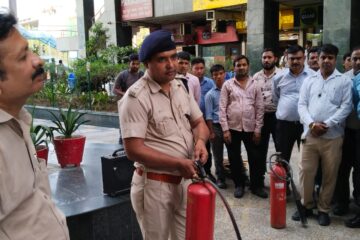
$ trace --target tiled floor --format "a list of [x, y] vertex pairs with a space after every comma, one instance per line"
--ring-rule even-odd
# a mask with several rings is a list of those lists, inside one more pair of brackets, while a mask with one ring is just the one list
[[[353, 212], [343, 217], [338, 217], [330, 214], [332, 222], [330, 226], [326, 227], [320, 227], [315, 219], [308, 219], [308, 228], [303, 228], [299, 222], [295, 222], [291, 220], [291, 216], [295, 210], [295, 205], [292, 198], [288, 199], [287, 212], [287, 224], [286, 228], [280, 230], [271, 228], [270, 223], [270, 218], [269, 199], [261, 199], [253, 195], [248, 190], [242, 199], [234, 199], [233, 194], [234, 188], [231, 180], [227, 179], [229, 188], [221, 191], [225, 196], [231, 207], [239, 227], [243, 239], [289, 239], [293, 240], [300, 239], [360, 239], [360, 229], [352, 229], [346, 228], [343, 224], [343, 220], [352, 216]], [[224, 206], [217, 197], [215, 224], [215, 239], [220, 240], [237, 239], [229, 217]], [[87, 141], [99, 143], [117, 143], [118, 139], [118, 129], [89, 126], [81, 126], [78, 132], [87, 136]], [[297, 147], [294, 147], [291, 166], [292, 165], [296, 184], [298, 177], [298, 170], [297, 165], [300, 155]], [[35, 120], [36, 123], [48, 124], [50, 121], [40, 120]], [[274, 152], [273, 144], [270, 144], [269, 154]], [[354, 206], [351, 205], [352, 212], [360, 210]], [[266, 175], [266, 186], [269, 186], [268, 180], [270, 176]], [[246, 158], [246, 153], [244, 150], [243, 157]]]

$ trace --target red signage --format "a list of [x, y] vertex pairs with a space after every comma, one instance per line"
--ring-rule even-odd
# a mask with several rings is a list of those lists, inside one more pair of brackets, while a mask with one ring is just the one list
[[197, 43], [200, 44], [209, 44], [220, 43], [231, 42], [235, 42], [239, 41], [236, 31], [235, 27], [229, 24], [226, 28], [226, 32], [222, 33], [223, 32], [212, 32], [207, 28], [203, 26], [200, 26], [195, 29], [195, 31], [197, 35]]
[[139, 19], [145, 18], [154, 16], [153, 15], [153, 9], [152, 0], [122, 0], [121, 3], [121, 18], [123, 21]]

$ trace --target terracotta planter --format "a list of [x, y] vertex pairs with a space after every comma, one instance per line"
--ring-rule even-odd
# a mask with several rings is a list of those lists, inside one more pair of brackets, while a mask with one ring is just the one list
[[58, 136], [53, 139], [56, 154], [57, 156], [58, 162], [62, 168], [66, 167], [67, 166], [80, 166], [80, 164], [82, 160], [85, 142], [86, 137], [84, 136], [74, 136], [71, 138], [65, 138], [62, 136]]
[[47, 165], [48, 158], [48, 154], [49, 150], [47, 146], [45, 145], [40, 145], [36, 147], [36, 153], [38, 158], [46, 159], [45, 160]]

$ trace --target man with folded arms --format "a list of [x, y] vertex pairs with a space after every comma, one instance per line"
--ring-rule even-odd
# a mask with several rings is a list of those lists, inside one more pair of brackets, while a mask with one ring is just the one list
[[[299, 165], [300, 169], [299, 174], [300, 192], [306, 215], [310, 216], [315, 205], [313, 197], [314, 181], [318, 166], [320, 161], [322, 171], [322, 183], [317, 204], [318, 214], [318, 223], [322, 226], [328, 226], [330, 223], [329, 213], [331, 209], [331, 201], [335, 187], [339, 167], [341, 160], [345, 120], [352, 109], [352, 83], [350, 79], [336, 70], [336, 60], [338, 52], [338, 48], [331, 44], [325, 44], [321, 47], [319, 56], [320, 70], [314, 75], [305, 80], [301, 88], [298, 106], [299, 115], [304, 126], [304, 133], [302, 137], [303, 141], [301, 159]], [[299, 214], [297, 211], [292, 217], [293, 220], [299, 220]]]

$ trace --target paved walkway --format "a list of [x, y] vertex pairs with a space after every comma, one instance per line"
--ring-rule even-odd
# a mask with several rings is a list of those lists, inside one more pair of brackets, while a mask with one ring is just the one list
[[[331, 225], [327, 227], [323, 227], [319, 226], [316, 219], [308, 219], [308, 228], [303, 228], [299, 222], [295, 222], [291, 220], [291, 216], [295, 210], [295, 205], [292, 198], [288, 199], [287, 212], [287, 228], [279, 230], [271, 228], [270, 223], [269, 199], [262, 199], [253, 195], [248, 190], [242, 199], [235, 199], [233, 196], [234, 187], [231, 180], [227, 178], [228, 189], [222, 191], [231, 207], [239, 227], [243, 239], [278, 239], [289, 239], [293, 240], [314, 239], [324, 240], [331, 239], [360, 239], [360, 229], [354, 229], [346, 228], [343, 224], [343, 220], [351, 217], [354, 213], [350, 213], [343, 217], [338, 217], [331, 214], [330, 216], [332, 221]], [[228, 240], [237, 239], [229, 217], [222, 203], [217, 197], [215, 224], [215, 240]], [[86, 135], [87, 141], [97, 143], [117, 143], [118, 139], [118, 130], [113, 128], [96, 127], [87, 125], [79, 128], [79, 133]], [[291, 165], [294, 171], [295, 181], [297, 184], [298, 174], [298, 170], [297, 165], [300, 155], [297, 147], [294, 147]], [[49, 121], [36, 119], [35, 124], [49, 124]], [[360, 211], [355, 205], [350, 205], [351, 212]], [[273, 154], [275, 150], [271, 142], [269, 154]], [[266, 186], [269, 186], [269, 177], [267, 174], [266, 179]], [[246, 151], [241, 154], [246, 158]]]

